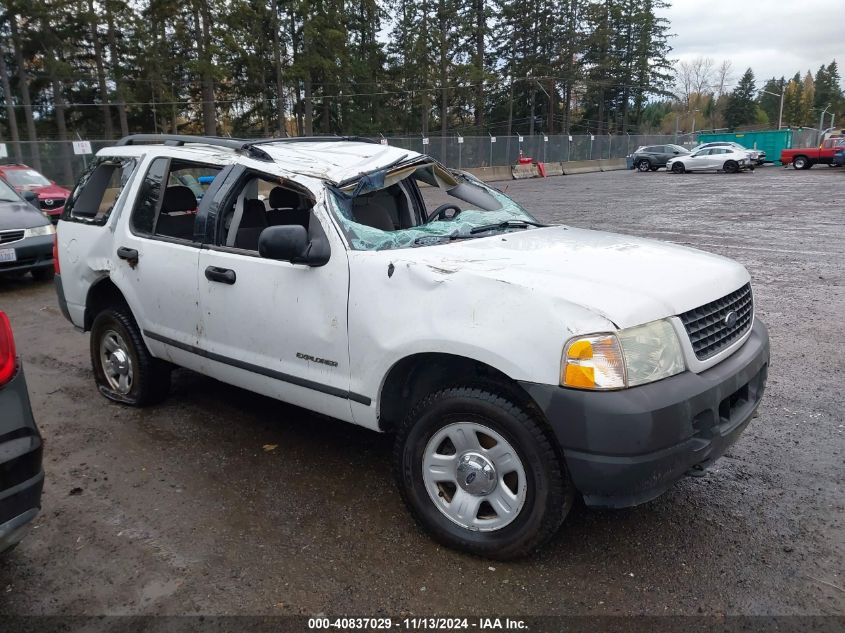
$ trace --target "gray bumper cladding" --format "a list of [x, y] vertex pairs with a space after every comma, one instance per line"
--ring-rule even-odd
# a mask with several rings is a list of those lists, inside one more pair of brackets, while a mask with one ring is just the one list
[[769, 357], [769, 339], [765, 324], [755, 319], [750, 336], [739, 350], [717, 365], [699, 374], [688, 372], [650, 384], [624, 390], [608, 392], [592, 392], [524, 382], [520, 383], [544, 412], [563, 450], [572, 479], [588, 505], [600, 507], [626, 507], [646, 502], [660, 495], [692, 468], [707, 466], [724, 453], [739, 436], [753, 416], [765, 389]]

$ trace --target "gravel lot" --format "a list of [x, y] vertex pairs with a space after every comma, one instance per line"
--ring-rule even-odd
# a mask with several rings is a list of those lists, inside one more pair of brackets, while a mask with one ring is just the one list
[[184, 371], [176, 372], [172, 396], [162, 405], [139, 411], [105, 401], [95, 390], [88, 357], [88, 336], [77, 333], [59, 314], [52, 287], [29, 279], [0, 280], [0, 307], [9, 313], [25, 365], [36, 418], [46, 439], [44, 507], [31, 533], [0, 567], [0, 614], [385, 614], [494, 615], [585, 614], [845, 614], [845, 327], [845, 172], [821, 167], [801, 172], [771, 167], [740, 175], [613, 172], [498, 184], [542, 220], [658, 238], [713, 251], [739, 260], [752, 272], [758, 314], [770, 327], [773, 354], [768, 391], [757, 417], [737, 444], [704, 478], [685, 479], [656, 501], [632, 510], [596, 512], [577, 505], [557, 537], [532, 558], [514, 563], [492, 563], [438, 547], [417, 529], [402, 505], [389, 473], [390, 438], [311, 414]]

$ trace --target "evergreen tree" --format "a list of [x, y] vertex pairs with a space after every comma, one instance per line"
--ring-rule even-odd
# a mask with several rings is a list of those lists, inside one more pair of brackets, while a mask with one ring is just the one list
[[726, 125], [731, 129], [735, 129], [740, 126], [745, 125], [752, 124], [757, 121], [757, 107], [754, 99], [756, 91], [755, 81], [752, 69], [748, 68], [743, 75], [738, 85], [730, 94], [725, 113]]
[[815, 91], [813, 105], [818, 112], [829, 106], [828, 112], [833, 113], [837, 120], [842, 121], [845, 116], [845, 97], [842, 90], [840, 77], [837, 63], [834, 59], [830, 64], [826, 66], [822, 65], [817, 72], [815, 78]]
[[804, 104], [803, 93], [804, 85], [798, 72], [787, 84], [784, 100], [784, 124], [795, 127], [804, 126]]

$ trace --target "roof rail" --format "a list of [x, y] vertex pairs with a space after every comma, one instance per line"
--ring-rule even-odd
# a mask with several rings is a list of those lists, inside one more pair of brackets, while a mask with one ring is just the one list
[[252, 145], [275, 143], [320, 142], [321, 141], [328, 142], [345, 141], [377, 144], [380, 142], [370, 138], [357, 136], [346, 136], [324, 135], [322, 136], [307, 136], [285, 137], [274, 137], [257, 139], [248, 142]]
[[254, 142], [244, 139], [210, 136], [202, 136], [167, 134], [135, 134], [124, 137], [117, 141], [116, 145], [121, 146], [149, 144], [162, 144], [174, 146], [182, 146], [188, 143], [202, 144], [227, 148], [244, 152], [258, 160], [270, 161], [273, 159], [268, 154], [259, 148], [253, 147]]

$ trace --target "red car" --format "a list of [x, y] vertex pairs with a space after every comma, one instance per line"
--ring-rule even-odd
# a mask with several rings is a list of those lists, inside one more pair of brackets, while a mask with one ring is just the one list
[[31, 191], [37, 195], [40, 209], [55, 222], [61, 216], [66, 201], [71, 192], [48, 179], [43, 175], [26, 164], [0, 164], [0, 176], [18, 192]]

